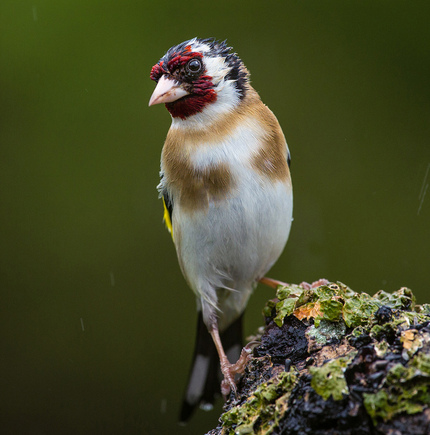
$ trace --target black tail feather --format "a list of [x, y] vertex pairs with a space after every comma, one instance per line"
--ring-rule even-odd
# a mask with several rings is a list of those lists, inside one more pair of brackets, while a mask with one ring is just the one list
[[[220, 395], [220, 383], [222, 379], [218, 354], [216, 348], [204, 322], [200, 311], [198, 316], [196, 340], [193, 358], [180, 414], [180, 422], [184, 423], [188, 421], [194, 412], [196, 407], [200, 405], [208, 410], [214, 402], [216, 397]], [[240, 355], [242, 348], [242, 315], [234, 321], [220, 336], [225, 351], [231, 363], [236, 362]]]

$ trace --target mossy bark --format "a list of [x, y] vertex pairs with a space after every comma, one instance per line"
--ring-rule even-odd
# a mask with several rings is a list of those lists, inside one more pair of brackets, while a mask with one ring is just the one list
[[243, 376], [238, 383], [238, 393], [227, 401], [217, 427], [210, 434], [340, 434], [430, 434], [430, 305], [417, 305], [410, 289], [403, 288], [392, 294], [381, 291], [372, 297], [364, 293], [356, 293], [340, 282], [311, 288], [294, 285], [277, 289], [277, 300], [268, 302], [264, 310], [266, 325], [259, 338], [261, 344], [256, 348]]

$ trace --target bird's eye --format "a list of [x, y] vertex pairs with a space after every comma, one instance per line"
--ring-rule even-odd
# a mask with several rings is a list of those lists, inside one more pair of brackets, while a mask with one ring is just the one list
[[190, 74], [194, 75], [200, 72], [202, 68], [202, 63], [200, 59], [192, 59], [187, 63], [186, 68], [187, 72]]

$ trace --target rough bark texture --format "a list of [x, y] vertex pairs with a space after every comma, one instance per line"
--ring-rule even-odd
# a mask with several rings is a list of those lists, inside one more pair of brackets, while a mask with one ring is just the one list
[[417, 305], [410, 289], [403, 288], [392, 294], [381, 291], [372, 297], [364, 293], [356, 293], [343, 284], [338, 282], [312, 288], [293, 285], [277, 289], [277, 300], [268, 302], [264, 310], [266, 326], [259, 337], [260, 345], [254, 349], [254, 354], [238, 384], [238, 394], [226, 403], [217, 428], [210, 431], [209, 435], [222, 434], [341, 434], [430, 434], [430, 305]]

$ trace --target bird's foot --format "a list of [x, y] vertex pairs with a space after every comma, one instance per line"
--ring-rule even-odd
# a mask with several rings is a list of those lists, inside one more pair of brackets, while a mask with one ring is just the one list
[[254, 341], [249, 343], [242, 349], [241, 354], [239, 358], [236, 363], [232, 364], [227, 360], [221, 362], [221, 370], [224, 377], [223, 381], [221, 383], [221, 391], [225, 400], [228, 396], [232, 391], [235, 395], [237, 391], [235, 380], [235, 375], [243, 373], [245, 369], [246, 365], [249, 361], [251, 357], [251, 353], [254, 346], [260, 343], [255, 341]]
[[315, 288], [324, 285], [326, 285], [330, 282], [326, 279], [320, 279], [316, 281], [315, 281], [311, 284], [304, 282], [303, 282], [298, 285], [306, 290], [310, 290], [311, 288]]

